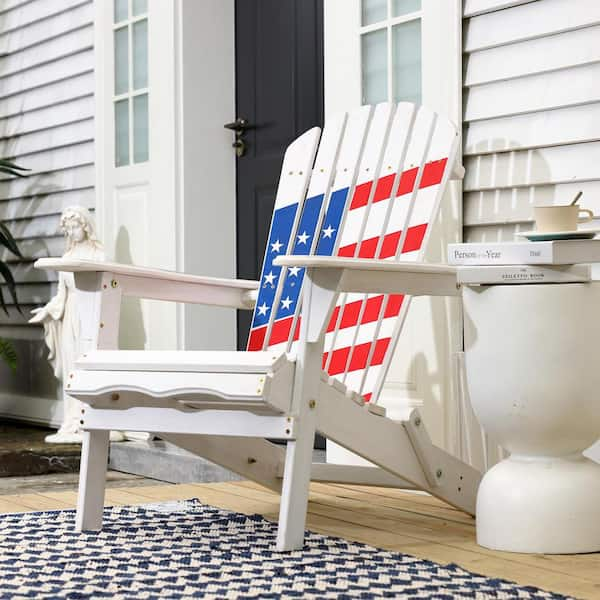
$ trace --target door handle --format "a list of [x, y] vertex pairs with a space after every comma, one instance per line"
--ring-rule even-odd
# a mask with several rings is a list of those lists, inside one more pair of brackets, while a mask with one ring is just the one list
[[235, 121], [230, 123], [224, 124], [224, 127], [233, 131], [237, 134], [243, 134], [247, 130], [253, 128], [246, 119], [238, 117]]
[[247, 119], [239, 117], [233, 122], [224, 124], [224, 128], [231, 130], [235, 132], [235, 140], [232, 144], [232, 147], [235, 148], [237, 157], [242, 157], [245, 153], [246, 149], [246, 145], [243, 139], [244, 133], [249, 129], [255, 128], [254, 126], [249, 124]]

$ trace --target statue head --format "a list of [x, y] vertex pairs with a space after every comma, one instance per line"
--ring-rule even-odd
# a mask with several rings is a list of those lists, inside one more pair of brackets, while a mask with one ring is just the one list
[[66, 250], [69, 251], [76, 245], [86, 243], [99, 247], [100, 243], [96, 237], [94, 223], [91, 215], [86, 208], [78, 206], [73, 206], [64, 209], [61, 216], [60, 223], [61, 229], [67, 239]]

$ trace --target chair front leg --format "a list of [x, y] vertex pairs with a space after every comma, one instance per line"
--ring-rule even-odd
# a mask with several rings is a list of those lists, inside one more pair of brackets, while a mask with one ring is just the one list
[[296, 439], [287, 443], [279, 518], [276, 547], [278, 551], [289, 551], [302, 548], [303, 544], [307, 512], [315, 430], [315, 410], [305, 413], [298, 424], [298, 431]]
[[101, 430], [83, 431], [83, 437], [76, 518], [76, 532], [102, 530], [102, 521], [109, 443], [109, 431]]

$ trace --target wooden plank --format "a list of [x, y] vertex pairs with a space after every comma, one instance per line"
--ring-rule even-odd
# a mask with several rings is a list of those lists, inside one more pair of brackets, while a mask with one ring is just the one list
[[43, 193], [37, 196], [27, 198], [7, 199], [0, 199], [0, 220], [5, 221], [13, 221], [17, 220], [59, 215], [65, 207], [76, 205], [83, 206], [89, 209], [93, 209], [95, 204], [95, 192], [93, 187], [74, 190], [62, 190], [57, 192]]
[[[28, 284], [17, 284], [16, 291], [19, 302], [25, 305], [36, 305], [45, 303], [51, 297], [56, 293], [56, 287], [53, 283], [50, 287], [47, 283], [30, 283]], [[12, 300], [5, 285], [1, 284], [5, 300], [7, 305], [14, 305]]]
[[[21, 49], [9, 49], [0, 60], [0, 77], [4, 77], [24, 71], [51, 62], [57, 62], [79, 52], [93, 48], [93, 25], [91, 24], [69, 31], [63, 32], [58, 36]], [[0, 37], [0, 49], [3, 41]]]
[[[598, 181], [584, 181], [552, 185], [547, 185], [469, 192], [464, 195], [463, 206], [463, 217], [465, 226], [488, 225], [492, 224], [523, 223], [533, 220], [533, 205], [567, 204], [575, 195], [580, 190], [584, 192], [581, 201], [581, 205], [591, 209], [595, 214], [600, 214], [600, 180]], [[589, 226], [598, 227], [597, 220]]]
[[[32, 170], [31, 175], [46, 173], [51, 173], [62, 170], [86, 165], [93, 164], [94, 160], [94, 145], [92, 140], [60, 148], [23, 155], [16, 156], [11, 153], [9, 154], [10, 158], [15, 158], [19, 164], [26, 166]], [[31, 179], [27, 177], [26, 181], [31, 185]]]
[[531, 151], [520, 151], [495, 155], [486, 155], [475, 157], [469, 157], [464, 161], [467, 173], [464, 183], [465, 192], [513, 187], [555, 184], [579, 181], [598, 180], [600, 176], [597, 165], [600, 164], [600, 142], [589, 142], [589, 143], [543, 148]]
[[531, 149], [535, 148], [600, 140], [600, 102], [508, 117], [477, 121], [464, 125], [464, 156], [472, 156], [497, 152]]
[[20, 90], [11, 96], [0, 99], [0, 118], [16, 115], [32, 110], [55, 105], [81, 97], [88, 96], [94, 89], [94, 80], [93, 67], [87, 71], [83, 72], [31, 90]]
[[600, 23], [600, 4], [595, 0], [579, 0], [575, 3], [570, 0], [544, 0], [543, 4], [536, 2], [529, 3], [507, 9], [469, 18], [466, 24], [464, 43], [464, 51], [469, 52], [522, 40], [531, 39], [548, 35], [576, 29]]
[[0, 100], [16, 94], [22, 94], [36, 88], [46, 86], [69, 77], [74, 77], [88, 72], [94, 68], [93, 49], [85, 49], [55, 61], [30, 68], [11, 75], [0, 77]]
[[15, 8], [4, 13], [2, 18], [3, 20], [2, 29], [4, 33], [28, 27], [33, 23], [44, 22], [51, 19], [51, 17], [59, 15], [63, 13], [68, 13], [77, 7], [86, 4], [91, 3], [90, 0], [61, 0], [61, 2], [56, 2], [56, 0], [35, 0], [31, 2], [24, 3]]
[[3, 201], [14, 199], [31, 200], [47, 194], [62, 192], [67, 190], [74, 191], [93, 188], [95, 175], [93, 163], [65, 169], [57, 172], [44, 173], [36, 175], [31, 175], [26, 178], [0, 179], [0, 197]]
[[495, 81], [504, 80], [596, 62], [600, 61], [600, 26], [593, 26], [556, 35], [544, 37], [470, 53], [465, 58], [465, 75], [464, 86], [469, 87]]
[[524, 4], [537, 1], [538, 0], [464, 0], [463, 7], [463, 17], [469, 17], [505, 9]]
[[[510, 85], [502, 81], [480, 85], [470, 88], [466, 94], [464, 117], [465, 121], [470, 121], [501, 117], [596, 102], [600, 101], [600, 87], [597, 83], [600, 76], [600, 63], [593, 63], [568, 69], [528, 76], [511, 80]], [[540, 94], [541, 89], [544, 93]]]
[[77, 122], [63, 125], [38, 132], [0, 138], [0, 153], [4, 156], [8, 155], [15, 157], [56, 150], [65, 146], [80, 144], [86, 142], [93, 142], [94, 136], [94, 122], [92, 118]]
[[0, 137], [12, 137], [29, 134], [54, 127], [94, 118], [94, 97], [91, 89], [87, 96], [68, 100], [60, 104], [17, 114], [11, 117], [0, 119]]

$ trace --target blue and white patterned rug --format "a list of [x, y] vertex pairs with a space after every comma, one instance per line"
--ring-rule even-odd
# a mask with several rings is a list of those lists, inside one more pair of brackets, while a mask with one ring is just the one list
[[291, 553], [274, 552], [276, 525], [259, 516], [248, 516], [221, 510], [190, 500], [161, 504], [107, 508], [104, 529], [97, 533], [78, 534], [74, 530], [74, 511], [56, 511], [4, 515], [0, 517], [0, 598], [70, 598], [152, 599], [201, 598], [227, 599], [232, 598], [395, 598], [558, 599], [564, 596], [470, 573], [455, 565], [444, 566], [407, 555], [385, 551], [350, 541], [309, 533], [303, 550]]

